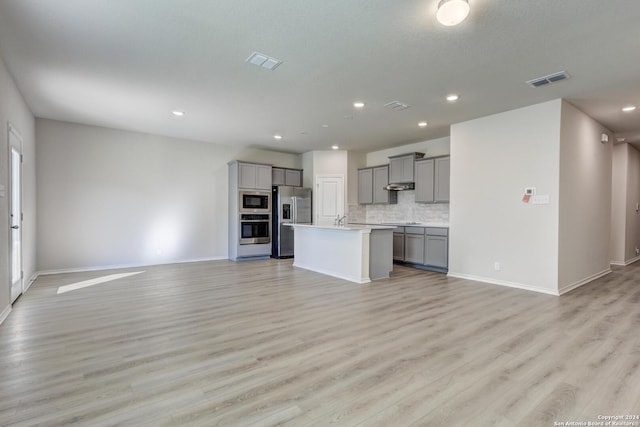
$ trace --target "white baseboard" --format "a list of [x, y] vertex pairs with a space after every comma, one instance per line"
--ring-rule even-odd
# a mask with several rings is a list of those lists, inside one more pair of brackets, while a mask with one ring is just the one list
[[640, 256], [638, 256], [626, 261], [611, 261], [610, 263], [611, 265], [622, 266], [627, 266], [640, 260]]
[[524, 290], [547, 294], [550, 295], [559, 296], [558, 291], [532, 286], [519, 283], [500, 280], [471, 275], [452, 272], [451, 271], [446, 275], [449, 277], [459, 278], [469, 280], [502, 286]]
[[362, 284], [370, 283], [372, 281], [368, 278], [364, 279], [358, 277], [345, 275], [331, 271], [314, 267], [310, 267], [304, 264], [296, 263], [294, 259], [293, 267], [296, 267], [323, 274], [327, 275], [348, 281], [357, 283]]
[[27, 282], [24, 288], [24, 289], [23, 293], [27, 291], [35, 281], [38, 278], [39, 274], [38, 272], [37, 272], [33, 274]]
[[2, 312], [0, 314], [0, 326], [8, 316], [12, 309], [12, 307], [13, 306], [9, 305], [8, 306], [4, 308]]
[[40, 271], [35, 276], [44, 275], [49, 275], [69, 273], [83, 272], [107, 270], [134, 268], [139, 268], [155, 266], [177, 264], [201, 262], [225, 260], [229, 259], [226, 257], [213, 257], [209, 258], [204, 258], [172, 261], [163, 263], [151, 264], [142, 264], [136, 263], [98, 266], [64, 269], [60, 269]]
[[592, 275], [586, 278], [573, 283], [563, 287], [559, 289], [559, 295], [562, 295], [570, 291], [590, 282], [611, 273], [611, 269], [608, 268], [602, 271]]

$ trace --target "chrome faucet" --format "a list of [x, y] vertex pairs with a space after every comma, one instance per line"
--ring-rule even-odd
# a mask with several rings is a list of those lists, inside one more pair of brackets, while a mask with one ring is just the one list
[[334, 225], [339, 226], [344, 226], [344, 220], [345, 220], [347, 216], [345, 215], [341, 217], [340, 216], [339, 214], [338, 214], [334, 222]]

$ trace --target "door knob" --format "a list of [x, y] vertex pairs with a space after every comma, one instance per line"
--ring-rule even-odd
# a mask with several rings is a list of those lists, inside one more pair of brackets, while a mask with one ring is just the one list
[[15, 225], [10, 228], [14, 229], [19, 229], [19, 226], [17, 225]]

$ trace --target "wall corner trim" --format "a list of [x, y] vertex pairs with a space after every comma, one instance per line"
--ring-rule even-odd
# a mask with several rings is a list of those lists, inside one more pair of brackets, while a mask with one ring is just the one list
[[8, 306], [4, 308], [2, 312], [0, 314], [0, 325], [2, 324], [12, 310], [12, 306], [10, 305], [8, 305]]
[[474, 281], [490, 284], [513, 288], [540, 293], [556, 296], [560, 295], [559, 293], [553, 290], [512, 282], [499, 280], [477, 276], [458, 273], [450, 272], [446, 275], [449, 277], [458, 278]]
[[562, 295], [570, 291], [588, 283], [606, 275], [612, 272], [610, 268], [608, 268], [600, 272], [594, 274], [583, 279], [568, 285], [559, 289], [559, 295]]

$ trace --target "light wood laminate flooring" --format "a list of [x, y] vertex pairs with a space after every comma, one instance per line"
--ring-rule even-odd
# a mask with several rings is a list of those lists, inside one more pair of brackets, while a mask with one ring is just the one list
[[[221, 261], [111, 271], [42, 276], [14, 306], [14, 310], [0, 327], [0, 425], [175, 426], [554, 426], [554, 422], [597, 421], [599, 415], [640, 414], [640, 265], [625, 267], [561, 297], [557, 297], [463, 280], [395, 265], [391, 279], [360, 285], [292, 267], [292, 260], [269, 260], [237, 263]], [[135, 271], [143, 273], [57, 295], [57, 287], [116, 273]]]

